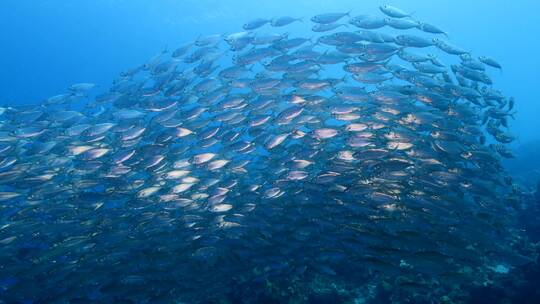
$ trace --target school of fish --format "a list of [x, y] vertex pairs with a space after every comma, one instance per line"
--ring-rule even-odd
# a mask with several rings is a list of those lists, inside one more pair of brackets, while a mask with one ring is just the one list
[[[403, 303], [462, 299], [462, 284], [484, 284], [531, 260], [514, 223], [510, 179], [501, 167], [501, 159], [513, 156], [507, 145], [516, 138], [508, 131], [515, 101], [494, 88], [489, 72], [503, 69], [498, 62], [488, 56], [477, 56], [448, 41], [445, 31], [391, 5], [382, 5], [379, 14], [351, 16], [351, 12], [321, 14], [305, 20], [291, 17], [259, 18], [245, 23], [241, 32], [203, 36], [170, 52], [165, 50], [137, 68], [123, 72], [105, 93], [94, 95], [96, 84], [79, 83], [35, 106], [8, 106], [0, 110], [0, 303], [262, 303], [271, 299], [279, 303], [312, 303], [317, 282], [329, 282], [348, 290], [350, 298], [374, 298], [379, 291], [391, 292], [391, 302]], [[312, 34], [295, 37], [291, 28], [310, 26]]]

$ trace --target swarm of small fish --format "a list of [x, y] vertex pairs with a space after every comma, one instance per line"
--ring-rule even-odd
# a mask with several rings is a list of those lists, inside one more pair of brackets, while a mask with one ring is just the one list
[[[520, 237], [513, 225], [513, 209], [506, 199], [510, 183], [500, 164], [501, 158], [513, 156], [506, 145], [514, 140], [507, 127], [515, 102], [493, 87], [488, 71], [502, 68], [494, 59], [475, 55], [449, 42], [446, 33], [435, 25], [419, 21], [395, 6], [380, 6], [383, 15], [351, 15], [347, 13], [326, 13], [305, 20], [289, 17], [251, 20], [236, 34], [202, 36], [171, 52], [163, 51], [139, 67], [122, 73], [106, 93], [90, 98], [94, 84], [82, 83], [71, 86], [67, 93], [55, 96], [36, 106], [3, 108], [0, 118], [0, 303], [143, 302], [260, 302], [270, 285], [285, 287], [322, 278], [360, 290], [366, 286], [392, 286], [398, 302], [407, 298], [447, 296], [461, 285], [483, 284], [502, 271], [530, 261], [518, 247]], [[312, 33], [300, 37], [285, 32], [291, 27], [302, 26], [312, 22]]]

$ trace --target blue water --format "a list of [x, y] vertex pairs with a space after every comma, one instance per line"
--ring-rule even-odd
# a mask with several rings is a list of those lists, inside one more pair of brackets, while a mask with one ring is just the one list
[[[199, 37], [219, 33], [227, 34], [241, 31], [245, 22], [258, 17], [268, 18], [285, 15], [304, 18], [306, 24], [312, 15], [328, 12], [352, 11], [350, 15], [379, 14], [378, 7], [384, 2], [369, 0], [350, 0], [336, 1], [328, 0], [264, 1], [158, 0], [96, 0], [90, 1], [46, 0], [2, 0], [0, 4], [0, 106], [8, 106], [37, 104], [51, 96], [62, 93], [73, 83], [89, 82], [98, 84], [97, 92], [105, 92], [116, 77], [123, 71], [140, 65], [165, 49], [171, 51], [183, 44]], [[540, 86], [538, 74], [540, 70], [540, 39], [536, 38], [540, 30], [540, 1], [530, 0], [512, 1], [468, 0], [395, 0], [391, 4], [415, 13], [414, 17], [437, 25], [449, 33], [449, 40], [479, 56], [483, 55], [495, 58], [504, 66], [502, 72], [491, 72], [496, 88], [502, 90], [505, 95], [516, 97], [515, 120], [511, 121], [511, 131], [518, 137], [511, 147], [527, 146], [526, 159], [517, 159], [521, 164], [513, 171], [518, 181], [527, 182], [524, 186], [530, 195], [526, 196], [523, 204], [531, 204], [540, 197], [533, 188], [539, 175], [516, 176], [526, 169], [540, 172], [540, 144], [530, 144], [540, 142], [540, 104], [536, 96]], [[507, 290], [478, 288], [472, 291], [473, 303], [496, 303], [503, 295], [516, 303], [534, 303], [540, 297], [528, 297], [539, 290], [535, 288], [540, 280], [540, 272], [537, 265], [519, 273], [520, 282], [507, 282]], [[529, 237], [536, 242], [540, 241], [540, 228], [532, 223], [540, 219], [540, 202], [538, 206], [526, 210], [536, 210], [537, 214], [523, 214], [521, 219]], [[15, 276], [0, 278], [0, 304], [2, 292], [18, 282]], [[337, 299], [331, 297], [318, 299], [316, 303], [329, 303]], [[36, 244], [28, 244], [28, 248], [47, 246], [36, 241]], [[270, 265], [278, 270], [282, 265]], [[305, 31], [307, 37], [313, 34]], [[485, 293], [490, 295], [486, 301]]]

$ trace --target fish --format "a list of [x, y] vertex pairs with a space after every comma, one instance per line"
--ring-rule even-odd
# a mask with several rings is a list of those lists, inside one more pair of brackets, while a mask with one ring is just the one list
[[296, 18], [288, 16], [284, 16], [282, 17], [277, 17], [272, 19], [270, 23], [272, 27], [282, 27], [298, 21], [302, 21], [302, 18]]
[[403, 34], [405, 35], [400, 35], [396, 37], [396, 43], [399, 45], [407, 47], [423, 48], [435, 45], [435, 41], [439, 40], [431, 41], [429, 39], [413, 35]]
[[188, 43], [182, 46], [181, 46], [172, 52], [171, 56], [174, 58], [177, 58], [182, 57], [192, 48], [193, 44], [192, 43]]
[[503, 165], [503, 159], [515, 157], [511, 145], [519, 138], [512, 132], [513, 116], [519, 102], [499, 89], [489, 67], [501, 69], [497, 61], [454, 45], [444, 30], [394, 6], [384, 5], [351, 18], [349, 13], [323, 12], [300, 23], [301, 19], [286, 16], [271, 19], [253, 16], [230, 33], [201, 33], [192, 41], [185, 41], [171, 52], [164, 50], [118, 75], [110, 86], [78, 83], [32, 106], [10, 105], [0, 108], [0, 247], [2, 300], [7, 303], [40, 302], [112, 302], [258, 303], [271, 301], [328, 302], [319, 285], [338, 302], [379, 301], [387, 295], [390, 302], [464, 302], [467, 291], [459, 286], [475, 286], [488, 278], [498, 285], [514, 277], [493, 276], [494, 269], [522, 267], [533, 260], [527, 254], [534, 251], [515, 222], [518, 213], [511, 202], [517, 192]]
[[395, 29], [401, 29], [405, 30], [406, 29], [419, 28], [420, 24], [414, 20], [404, 19], [385, 18], [385, 24]]
[[451, 44], [438, 38], [433, 38], [433, 43], [442, 50], [450, 54], [455, 55], [463, 55], [468, 53], [469, 52], [461, 48]]
[[199, 47], [203, 47], [214, 46], [219, 43], [222, 39], [222, 38], [221, 34], [216, 34], [212, 35], [204, 36], [200, 36], [195, 40], [194, 44]]
[[393, 6], [386, 4], [385, 5], [381, 5], [379, 8], [381, 12], [390, 17], [397, 18], [401, 18], [410, 17], [413, 15], [408, 13], [407, 13], [404, 11], [394, 6]]
[[272, 137], [270, 138], [269, 139], [266, 145], [267, 150], [268, 149], [272, 149], [282, 144], [289, 135], [288, 133], [283, 133], [285, 134], [280, 134]]
[[79, 92], [86, 92], [95, 88], [97, 85], [93, 83], [78, 83], [70, 86], [69, 89], [70, 91]]
[[242, 28], [245, 30], [254, 30], [259, 28], [271, 22], [273, 20], [269, 19], [259, 18], [250, 21], [244, 24]]
[[484, 56], [480, 56], [479, 58], [478, 56], [478, 60], [487, 65], [491, 67], [497, 68], [498, 69], [502, 69], [502, 67], [497, 61], [492, 58]]
[[329, 24], [334, 23], [346, 16], [350, 16], [350, 12], [345, 12], [347, 13], [327, 13], [314, 16], [310, 19], [312, 22], [320, 24]]
[[418, 25], [418, 28], [423, 31], [428, 33], [437, 34], [442, 34], [446, 36], [449, 34], [438, 27], [432, 24], [424, 22], [420, 22]]
[[326, 139], [331, 138], [337, 135], [338, 133], [338, 131], [334, 129], [326, 128], [322, 128], [324, 129], [320, 129], [314, 130], [314, 137], [318, 139]]
[[354, 17], [349, 20], [349, 23], [359, 28], [364, 29], [378, 29], [384, 27], [386, 24], [385, 20], [386, 19], [375, 16], [369, 15], [361, 15]]

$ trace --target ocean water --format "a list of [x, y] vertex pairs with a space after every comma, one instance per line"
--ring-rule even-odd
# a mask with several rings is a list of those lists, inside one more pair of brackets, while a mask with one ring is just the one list
[[[538, 1], [372, 1], [327, 0], [269, 1], [160, 0], [28, 1], [5, 0], [0, 2], [0, 157], [0, 303], [540, 303], [538, 245], [540, 238], [540, 105], [535, 98], [540, 67]], [[480, 102], [444, 85], [443, 73], [427, 73], [410, 78], [390, 68], [403, 49], [438, 56], [449, 75], [453, 75], [451, 65], [465, 61], [433, 45], [426, 49], [394, 42], [369, 42], [395, 46], [391, 61], [359, 59], [357, 52], [337, 65], [318, 63], [322, 57], [310, 57], [292, 79], [261, 64], [310, 44], [321, 54], [335, 46], [317, 42], [320, 36], [363, 30], [348, 20], [364, 14], [387, 18], [378, 8], [388, 3], [412, 15], [403, 19], [430, 23], [444, 30], [448, 36], [385, 27], [373, 31], [396, 35], [409, 34], [446, 40], [475, 57], [488, 56], [502, 65], [502, 70], [483, 64], [493, 84], [467, 78], [468, 88], [479, 93], [483, 87], [500, 90], [505, 104]], [[307, 39], [298, 46], [280, 48], [275, 42], [255, 44], [252, 40], [241, 51], [233, 51], [223, 37], [245, 31], [242, 25], [257, 18], [274, 19], [285, 16], [302, 19], [280, 28], [266, 24], [247, 35], [269, 38], [262, 33], [280, 33], [282, 41], [299, 37]], [[354, 62], [369, 62], [368, 71], [385, 69], [389, 80], [358, 81], [341, 67]], [[311, 31], [313, 15], [351, 12], [336, 22], [347, 25], [322, 34]], [[415, 86], [408, 98], [378, 84], [404, 85], [404, 81]], [[183, 60], [206, 44], [219, 48], [190, 63]], [[249, 61], [238, 75], [224, 77], [218, 73], [229, 66], [241, 66], [238, 59]], [[241, 55], [270, 46], [272, 54], [250, 61]], [[192, 41], [200, 41], [177, 59], [170, 58], [174, 51]], [[515, 155], [508, 159], [489, 145], [503, 145]], [[343, 86], [365, 87], [370, 96], [347, 91]], [[509, 141], [490, 134], [488, 119]], [[208, 79], [220, 80], [201, 90], [194, 87]], [[67, 92], [71, 96], [52, 103], [50, 97]], [[432, 87], [421, 75], [441, 81]], [[71, 86], [79, 83], [97, 85], [90, 89]], [[507, 104], [511, 96], [516, 100], [513, 109]], [[361, 133], [351, 140], [352, 127]], [[199, 63], [212, 62], [208, 71]], [[356, 40], [341, 45], [359, 45]], [[181, 90], [173, 88], [186, 80]]]

